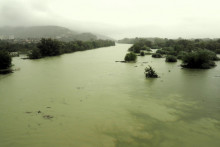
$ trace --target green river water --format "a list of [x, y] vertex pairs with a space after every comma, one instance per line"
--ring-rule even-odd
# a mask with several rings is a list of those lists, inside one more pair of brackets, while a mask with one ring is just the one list
[[[166, 63], [164, 58], [158, 59], [151, 58], [151, 56], [139, 57], [136, 63], [116, 63], [115, 60], [123, 60], [127, 50], [132, 45], [118, 44], [115, 46], [68, 54], [37, 60], [24, 60], [19, 57], [13, 58], [14, 68], [20, 69], [11, 74], [5, 75], [0, 75], [0, 147], [220, 147], [220, 62], [216, 62], [217, 66], [209, 70], [187, 69], [183, 69], [179, 66], [182, 62], [172, 63]], [[151, 65], [157, 72], [160, 78], [156, 79], [145, 79], [144, 70], [147, 65]], [[47, 118], [48, 115], [54, 118]]]

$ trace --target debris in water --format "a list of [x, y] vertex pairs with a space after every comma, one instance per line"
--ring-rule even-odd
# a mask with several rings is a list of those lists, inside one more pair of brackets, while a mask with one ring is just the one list
[[50, 119], [54, 117], [51, 115], [44, 115], [43, 118], [48, 119]]

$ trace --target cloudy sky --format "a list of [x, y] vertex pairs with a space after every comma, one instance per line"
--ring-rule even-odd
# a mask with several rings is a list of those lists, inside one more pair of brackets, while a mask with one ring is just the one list
[[208, 37], [213, 38], [220, 37], [220, 0], [0, 0], [0, 26], [20, 26], [53, 25], [57, 25], [67, 27], [73, 30], [85, 32], [93, 32], [106, 35], [118, 39], [125, 37], [160, 37], [175, 38], [179, 37], [188, 38], [198, 38]]

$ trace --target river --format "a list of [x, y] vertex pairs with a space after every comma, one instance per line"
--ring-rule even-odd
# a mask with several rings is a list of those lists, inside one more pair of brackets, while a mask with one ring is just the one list
[[[127, 50], [132, 45], [118, 44], [116, 46], [66, 54], [60, 56], [45, 58], [37, 60], [24, 60], [19, 57], [13, 57], [14, 68], [21, 69], [11, 74], [5, 75], [0, 75], [0, 146], [3, 147], [113, 147], [193, 147], [197, 146], [202, 147], [220, 147], [220, 62], [216, 62], [216, 67], [208, 70], [190, 69], [182, 69], [180, 66], [181, 62], [173, 63], [166, 63], [164, 58], [158, 59], [151, 58], [151, 56], [139, 57], [136, 63], [116, 63], [115, 60], [123, 60]], [[145, 79], [144, 70], [148, 65], [152, 66], [161, 78], [155, 79]]]

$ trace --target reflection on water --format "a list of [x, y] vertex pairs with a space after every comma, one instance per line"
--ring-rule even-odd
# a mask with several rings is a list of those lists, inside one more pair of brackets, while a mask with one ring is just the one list
[[[61, 56], [36, 60], [21, 60], [19, 57], [13, 58], [13, 64], [21, 70], [9, 75], [0, 75], [0, 146], [9, 147], [26, 147], [33, 146], [40, 147], [59, 146], [106, 147], [171, 147], [182, 146], [193, 147], [198, 146], [205, 147], [209, 146], [216, 147], [220, 146], [220, 101], [219, 97], [220, 77], [220, 63], [217, 62], [218, 66], [209, 70], [201, 70], [183, 69], [179, 66], [181, 62], [173, 63], [167, 63], [163, 61], [166, 59], [154, 59], [149, 56], [139, 57], [137, 63], [116, 63], [115, 61], [123, 59], [126, 52], [130, 45], [117, 45], [117, 46], [63, 55]], [[152, 65], [161, 77], [158, 79], [146, 79], [144, 75], [144, 68], [148, 65]]]

